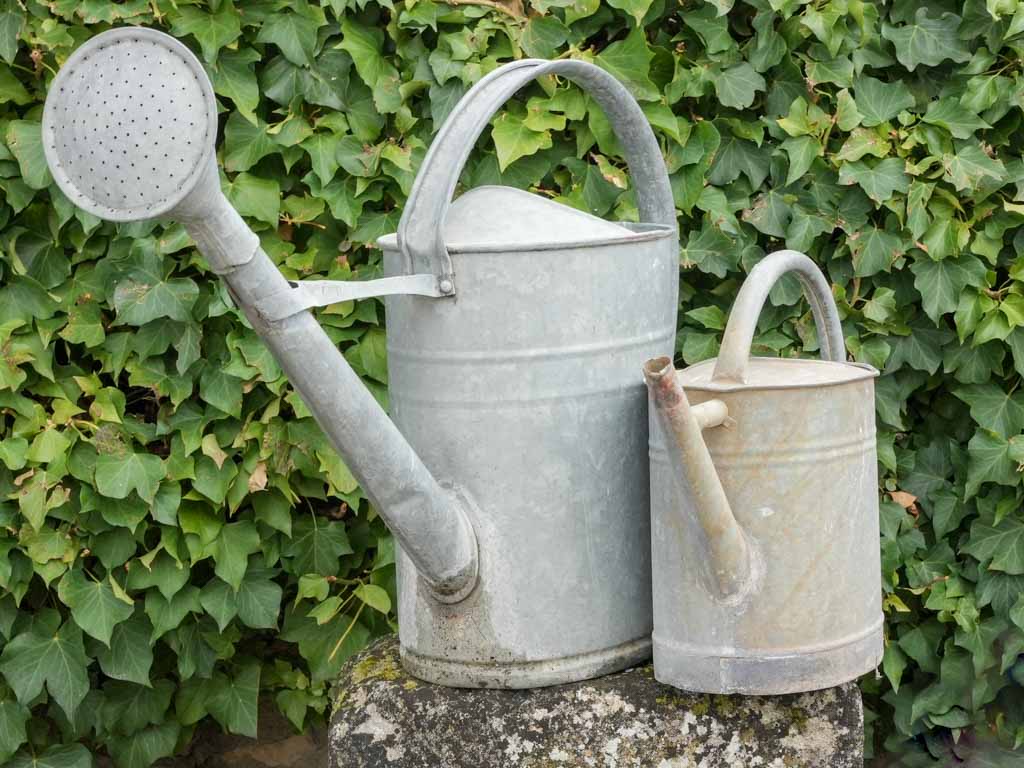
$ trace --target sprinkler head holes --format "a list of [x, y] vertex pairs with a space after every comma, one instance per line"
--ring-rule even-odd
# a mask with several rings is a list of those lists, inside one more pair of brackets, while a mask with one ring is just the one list
[[64, 64], [50, 88], [44, 109], [42, 136], [45, 156], [58, 185], [74, 204], [102, 218], [119, 222], [154, 218], [167, 213], [195, 187], [213, 156], [217, 124], [216, 102], [208, 78], [195, 56], [182, 44], [167, 35], [149, 29], [128, 27], [110, 30], [82, 45]]

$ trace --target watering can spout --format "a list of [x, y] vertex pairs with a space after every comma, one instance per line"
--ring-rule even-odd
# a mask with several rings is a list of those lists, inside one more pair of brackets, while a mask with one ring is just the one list
[[[102, 218], [121, 222], [165, 218], [180, 221], [269, 349], [402, 546], [433, 595], [442, 602], [455, 602], [467, 596], [477, 582], [477, 542], [467, 511], [471, 502], [459, 488], [441, 486], [391, 421], [309, 310], [314, 307], [347, 300], [400, 293], [439, 297], [445, 292], [435, 275], [412, 275], [364, 282], [288, 281], [260, 246], [260, 241], [222, 194], [214, 150], [217, 127], [217, 105], [206, 73], [190, 51], [174, 39], [153, 30], [127, 27], [110, 30], [80, 47], [65, 63], [48, 95], [43, 118], [44, 149], [55, 179], [72, 202]], [[125, 116], [116, 129], [103, 118], [104, 141], [94, 147], [86, 123], [108, 112], [107, 101], [120, 105]]]
[[[471, 502], [459, 488], [441, 486], [359, 378], [306, 305], [306, 296], [318, 282], [289, 283], [261, 247], [258, 239], [220, 190], [216, 166], [211, 158], [208, 184], [201, 184], [173, 210], [173, 217], [183, 224], [214, 271], [224, 279], [235, 302], [258, 333], [413, 563], [435, 599], [448, 603], [460, 601], [470, 593], [478, 580], [478, 554], [475, 533], [466, 511]], [[324, 284], [322, 292], [345, 291], [348, 284]], [[317, 304], [327, 300], [313, 294]]]
[[689, 485], [697, 521], [706, 538], [708, 564], [720, 597], [724, 599], [736, 598], [747, 593], [753, 577], [751, 549], [745, 534], [734, 515], [702, 435], [703, 429], [729, 424], [728, 410], [724, 402], [714, 399], [692, 406], [679, 382], [671, 357], [657, 357], [646, 362], [643, 369], [652, 404], [664, 432], [671, 464], [677, 477], [685, 477]]

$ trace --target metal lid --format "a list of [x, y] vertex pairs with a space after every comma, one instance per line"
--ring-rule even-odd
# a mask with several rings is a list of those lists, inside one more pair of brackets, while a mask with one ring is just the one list
[[[465, 192], [452, 203], [445, 222], [445, 241], [449, 251], [505, 249], [523, 249], [530, 246], [549, 248], [576, 244], [649, 237], [651, 226], [646, 226], [641, 233], [617, 223], [608, 221], [536, 194], [515, 188], [500, 186], [480, 186]], [[396, 248], [395, 234], [381, 237], [379, 244], [385, 248]]]
[[716, 359], [706, 360], [681, 370], [678, 374], [684, 387], [719, 392], [726, 392], [753, 389], [795, 389], [833, 386], [875, 377], [880, 374], [874, 367], [861, 363], [838, 362], [815, 359], [750, 357], [748, 362], [746, 380], [742, 383], [730, 381], [711, 381]]

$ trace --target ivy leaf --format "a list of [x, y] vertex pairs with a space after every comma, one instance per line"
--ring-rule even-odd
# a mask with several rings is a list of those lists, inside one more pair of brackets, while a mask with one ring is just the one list
[[712, 79], [718, 99], [723, 105], [739, 109], [746, 109], [753, 103], [756, 93], [765, 89], [766, 83], [763, 77], [753, 69], [749, 63], [745, 62], [713, 74]]
[[352, 617], [343, 613], [338, 614], [326, 624], [321, 626], [313, 618], [298, 618], [294, 612], [287, 617], [282, 636], [287, 641], [297, 643], [302, 657], [308, 662], [313, 682], [332, 680], [336, 678], [344, 662], [367, 643], [371, 633], [363, 624], [353, 621]]
[[894, 261], [904, 253], [901, 240], [898, 236], [872, 225], [869, 229], [860, 231], [856, 235], [849, 238], [854, 266], [854, 274], [859, 277], [873, 276], [879, 272], [889, 272]]
[[993, 610], [997, 615], [1006, 616], [1024, 592], [1024, 575], [1011, 575], [997, 571], [982, 569], [979, 574], [978, 587], [978, 607], [984, 607], [991, 604]]
[[706, 48], [708, 54], [722, 53], [734, 49], [736, 44], [729, 32], [728, 19], [710, 4], [704, 4], [699, 8], [682, 15], [683, 22], [697, 33]]
[[374, 103], [382, 113], [395, 113], [401, 105], [399, 90], [401, 79], [398, 71], [381, 53], [383, 42], [383, 31], [360, 24], [347, 14], [341, 21], [342, 40], [338, 47], [348, 52], [351, 56], [360, 78], [372, 90]]
[[499, 169], [503, 171], [516, 160], [522, 157], [532, 155], [538, 151], [552, 146], [550, 131], [536, 131], [528, 127], [522, 117], [506, 110], [494, 120], [492, 134], [499, 165]]
[[[555, 16], [534, 16], [526, 23], [519, 41], [523, 49], [530, 57], [550, 59], [555, 56], [559, 47], [565, 42], [569, 34], [569, 28]], [[651, 0], [636, 0], [637, 9], [646, 4], [642, 9], [645, 14]], [[635, 0], [627, 0], [628, 3]]]
[[930, 319], [938, 326], [941, 315], [955, 311], [966, 286], [984, 287], [986, 279], [986, 268], [980, 260], [971, 256], [965, 256], [957, 259], [947, 258], [936, 261], [930, 258], [916, 258], [910, 268], [915, 275], [914, 284], [922, 298], [923, 308]]
[[236, 417], [240, 416], [243, 393], [243, 381], [215, 365], [206, 365], [200, 378], [199, 392], [202, 399], [219, 410]]
[[609, 0], [609, 5], [623, 11], [629, 15], [635, 20], [637, 27], [642, 23], [643, 19], [654, 0]]
[[608, 46], [596, 57], [595, 62], [622, 82], [639, 101], [656, 101], [660, 99], [660, 92], [651, 80], [649, 74], [654, 54], [648, 46], [643, 29], [638, 27], [633, 29], [627, 37]]
[[964, 108], [957, 97], [945, 97], [929, 104], [926, 114], [921, 118], [924, 122], [946, 128], [956, 139], [970, 139], [976, 131], [991, 128], [989, 124]]
[[181, 726], [177, 720], [172, 719], [157, 725], [151, 725], [143, 729], [111, 741], [108, 748], [118, 765], [124, 768], [149, 768], [162, 758], [173, 756], [181, 731]]
[[1004, 438], [1008, 438], [1024, 430], [1024, 394], [1017, 392], [1006, 393], [1002, 388], [993, 384], [983, 384], [960, 387], [954, 390], [954, 394], [970, 406], [971, 417], [979, 426], [997, 433]]
[[256, 41], [275, 44], [289, 61], [298, 66], [308, 66], [312, 64], [317, 41], [317, 31], [321, 24], [310, 14], [287, 11], [269, 14], [259, 29]]
[[19, 165], [23, 182], [32, 189], [39, 190], [48, 187], [53, 181], [45, 157], [42, 144], [41, 123], [37, 121], [21, 120], [13, 120], [8, 123], [6, 131], [6, 143]]
[[30, 718], [30, 710], [19, 703], [12, 701], [0, 701], [0, 761], [6, 762], [27, 739], [26, 724]]
[[322, 184], [327, 185], [334, 177], [340, 165], [338, 154], [341, 144], [341, 138], [332, 133], [318, 132], [299, 144], [308, 154], [314, 171]]
[[[0, 66], [0, 102], [4, 103], [12, 102], [19, 105], [25, 105], [33, 102], [33, 98], [13, 73], [10, 68], [6, 67]], [[2, 24], [3, 14], [4, 13], [0, 12], [0, 24]], [[0, 34], [2, 34], [2, 29], [0, 29]]]
[[[1018, 462], [1012, 459], [1010, 454], [1011, 448], [1010, 443], [998, 433], [985, 429], [978, 429], [968, 444], [968, 466], [966, 492], [968, 496], [974, 495], [983, 482], [992, 482], [1006, 486], [1017, 486], [1020, 482], [1020, 475], [1017, 471]], [[1024, 570], [1007, 572], [1024, 574]]]
[[253, 663], [242, 668], [235, 677], [222, 681], [209, 701], [210, 712], [229, 732], [253, 738], [257, 738], [258, 721], [257, 702], [261, 672], [259, 664]]
[[117, 323], [140, 326], [159, 318], [169, 318], [176, 321], [189, 322], [192, 318], [192, 308], [200, 294], [197, 284], [189, 278], [174, 278], [169, 280], [159, 280], [149, 283], [129, 279], [118, 283], [114, 291], [113, 302], [118, 316]]
[[235, 590], [223, 580], [216, 578], [207, 583], [201, 590], [200, 600], [204, 609], [217, 623], [219, 631], [223, 632], [235, 617], [238, 611], [237, 606], [237, 596]]
[[1019, 628], [1024, 629], [1024, 594], [1020, 594], [1017, 598], [1016, 602], [1008, 613], [1010, 620]]
[[231, 203], [242, 215], [250, 216], [275, 227], [279, 221], [280, 199], [280, 188], [277, 182], [247, 173], [240, 173], [226, 185], [225, 193]]
[[261, 543], [259, 532], [253, 523], [244, 521], [223, 525], [217, 538], [209, 548], [216, 564], [215, 574], [237, 591], [245, 574], [249, 555], [259, 551]]
[[968, 541], [961, 549], [976, 558], [989, 569], [1015, 575], [1024, 574], [1024, 521], [1014, 517], [1008, 517], [995, 526], [978, 519], [972, 524]]
[[97, 719], [112, 731], [115, 727], [119, 732], [129, 733], [142, 730], [147, 726], [163, 722], [169, 709], [174, 692], [174, 685], [168, 679], [161, 679], [156, 681], [152, 689], [130, 683], [117, 681], [105, 683], [101, 709]]
[[101, 649], [97, 655], [97, 659], [104, 674], [114, 679], [131, 682], [148, 687], [150, 686], [150, 672], [154, 657], [150, 639], [152, 632], [152, 627], [145, 615], [140, 614], [114, 626], [108, 648]]
[[20, 634], [7, 644], [0, 656], [0, 670], [21, 704], [30, 704], [42, 691], [44, 686], [69, 719], [73, 720], [78, 707], [89, 691], [89, 679], [86, 671], [88, 660], [85, 654], [81, 632], [75, 624], [68, 620], [55, 634], [44, 634], [41, 628], [34, 628]]
[[225, 140], [224, 167], [228, 172], [248, 171], [264, 158], [281, 151], [281, 147], [276, 143], [268, 133], [266, 124], [258, 118], [251, 121], [245, 118], [240, 110], [231, 113], [226, 122], [224, 132]]
[[172, 31], [175, 36], [193, 35], [200, 45], [204, 60], [210, 64], [216, 61], [219, 50], [233, 43], [241, 35], [241, 26], [239, 16], [231, 0], [224, 0], [219, 5], [218, 11], [212, 14], [204, 12], [194, 7], [188, 6], [179, 9], [172, 22]]
[[272, 629], [277, 627], [283, 593], [281, 586], [260, 572], [250, 572], [242, 582], [237, 594], [238, 615], [243, 624], [253, 629]]
[[721, 143], [710, 170], [708, 181], [717, 186], [725, 186], [738, 178], [741, 174], [747, 177], [752, 187], [756, 189], [761, 186], [769, 172], [770, 160], [768, 155], [751, 142], [728, 135]]
[[129, 453], [124, 455], [112, 454], [102, 454], [96, 458], [95, 475], [96, 488], [102, 495], [115, 499], [125, 499], [133, 489], [143, 499], [152, 503], [161, 482], [165, 475], [165, 470], [162, 460], [153, 454]]
[[847, 139], [840, 150], [835, 156], [836, 160], [849, 161], [857, 161], [869, 154], [880, 158], [887, 156], [890, 148], [887, 140], [876, 130], [861, 128], [856, 128]]
[[282, 549], [282, 554], [292, 559], [292, 569], [294, 573], [302, 575], [313, 574], [332, 576], [338, 572], [339, 558], [343, 555], [352, 553], [345, 527], [337, 522], [329, 522], [310, 516], [302, 519], [294, 524], [292, 540]]
[[944, 328], [932, 328], [919, 322], [910, 324], [908, 335], [895, 337], [891, 341], [893, 350], [886, 365], [886, 372], [897, 371], [905, 362], [914, 369], [934, 374], [942, 362], [942, 348], [954, 338], [954, 334]]
[[919, 65], [936, 66], [948, 59], [957, 62], [967, 61], [970, 57], [970, 53], [965, 47], [958, 34], [961, 18], [952, 13], [943, 13], [937, 18], [930, 17], [928, 7], [918, 7], [914, 24], [895, 27], [887, 23], [882, 24], [882, 36], [892, 43], [896, 57], [907, 70], [914, 71]]
[[219, 95], [231, 99], [234, 103], [238, 113], [253, 125], [258, 125], [255, 112], [260, 100], [259, 88], [253, 64], [261, 60], [261, 56], [257, 51], [249, 47], [236, 51], [225, 50], [219, 54], [216, 64], [210, 67], [210, 73], [215, 92]]
[[391, 600], [386, 590], [379, 586], [373, 584], [365, 583], [360, 585], [355, 589], [355, 594], [359, 600], [380, 612], [386, 615], [391, 611]]
[[772, 190], [756, 198], [752, 207], [743, 213], [743, 219], [753, 225], [758, 231], [776, 238], [784, 238], [786, 234], [786, 228], [792, 215], [791, 208], [779, 192]]
[[782, 147], [789, 157], [789, 166], [785, 184], [788, 186], [805, 175], [810, 168], [814, 159], [822, 155], [822, 147], [818, 140], [811, 136], [790, 137], [783, 142]]
[[892, 119], [902, 111], [914, 106], [915, 100], [908, 87], [900, 80], [893, 82], [885, 82], [869, 76], [863, 75], [855, 79], [854, 90], [856, 101], [855, 107], [862, 117], [861, 124], [867, 127], [873, 127]]
[[706, 225], [698, 232], [691, 232], [687, 242], [681, 253], [681, 262], [684, 267], [696, 266], [702, 271], [723, 279], [727, 273], [738, 266], [739, 256], [733, 242], [714, 226]]
[[1006, 170], [1001, 162], [988, 156], [979, 144], [972, 142], [960, 142], [957, 147], [955, 154], [945, 154], [942, 159], [944, 172], [943, 178], [954, 184], [957, 190], [966, 190], [976, 188], [981, 182], [984, 177], [990, 177], [996, 180], [1002, 180], [1005, 176]]
[[907, 658], [897, 643], [888, 643], [885, 648], [882, 661], [882, 665], [883, 671], [894, 691], [898, 692], [901, 677], [908, 664]]
[[274, 529], [283, 533], [291, 539], [292, 532], [291, 506], [286, 498], [279, 493], [270, 491], [253, 494], [251, 498], [256, 520]]
[[858, 184], [868, 196], [878, 204], [889, 200], [895, 192], [906, 193], [909, 187], [909, 178], [904, 170], [904, 162], [897, 158], [887, 158], [870, 166], [865, 160], [843, 164], [839, 172], [839, 183], [846, 185]]
[[51, 746], [39, 753], [20, 752], [7, 764], [7, 768], [92, 768], [93, 764], [92, 757], [86, 748], [80, 744]]
[[123, 599], [116, 595], [107, 580], [91, 581], [85, 577], [81, 568], [71, 570], [62, 578], [58, 588], [58, 596], [71, 610], [73, 620], [85, 632], [109, 647], [111, 643], [111, 635], [114, 627], [132, 616], [133, 612], [133, 604], [130, 598]]
[[146, 593], [145, 602], [145, 611], [151, 622], [153, 627], [151, 643], [165, 634], [181, 625], [185, 618], [190, 613], [202, 614], [203, 610], [199, 597], [200, 591], [197, 587], [190, 585], [177, 592], [170, 600], [166, 598], [158, 591], [151, 590]]
[[128, 584], [128, 590], [143, 590], [156, 587], [165, 598], [170, 599], [188, 583], [191, 573], [189, 568], [176, 561], [173, 557], [164, 551], [160, 551], [153, 557], [140, 559], [137, 563], [133, 563], [129, 571]]
[[26, 13], [15, 5], [8, 5], [4, 10], [0, 11], [0, 57], [9, 64], [13, 63], [18, 51], [18, 41], [25, 23]]

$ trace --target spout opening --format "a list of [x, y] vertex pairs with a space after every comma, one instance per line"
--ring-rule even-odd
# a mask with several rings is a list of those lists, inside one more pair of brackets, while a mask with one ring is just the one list
[[672, 359], [666, 355], [648, 360], [643, 367], [643, 371], [646, 382], [656, 404], [663, 408], [670, 408], [676, 405], [683, 397], [681, 388], [676, 378], [674, 366]]
[[643, 366], [643, 370], [645, 377], [648, 381], [655, 381], [659, 380], [674, 370], [672, 360], [669, 356], [660, 356], [646, 361]]

